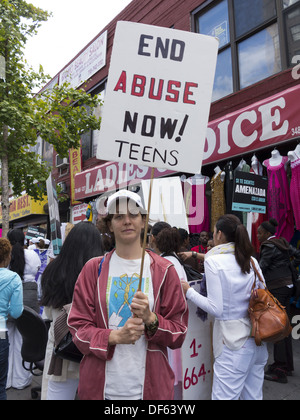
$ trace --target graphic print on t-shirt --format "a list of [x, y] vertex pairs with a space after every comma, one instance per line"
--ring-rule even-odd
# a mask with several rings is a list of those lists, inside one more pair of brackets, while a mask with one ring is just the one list
[[[133, 297], [137, 291], [138, 286], [139, 282], [139, 276], [137, 273], [133, 273], [131, 276], [126, 274], [126, 273], [118, 277], [113, 277], [109, 276], [108, 281], [107, 293], [108, 293], [107, 299], [108, 303], [109, 319], [109, 328], [114, 329], [120, 328], [124, 326], [127, 320], [132, 317], [132, 313], [130, 307]], [[149, 293], [149, 278], [144, 278], [143, 276], [141, 289], [147, 296]]]

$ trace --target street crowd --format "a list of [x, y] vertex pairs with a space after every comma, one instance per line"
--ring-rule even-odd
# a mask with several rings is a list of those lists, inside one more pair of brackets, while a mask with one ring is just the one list
[[[291, 300], [298, 301], [299, 295], [295, 280], [300, 262], [300, 251], [289, 244], [284, 238], [276, 236], [278, 222], [273, 219], [263, 222], [258, 230], [260, 253], [256, 256], [244, 224], [234, 214], [225, 214], [218, 219], [212, 233], [202, 231], [195, 241], [184, 229], [175, 228], [164, 222], [148, 223], [146, 211], [138, 194], [122, 189], [107, 199], [106, 212], [95, 224], [87, 221], [78, 223], [67, 232], [59, 255], [55, 257], [48, 248], [49, 240], [39, 238], [24, 246], [24, 232], [19, 229], [12, 229], [6, 238], [0, 238], [0, 399], [5, 401], [7, 387], [22, 389], [31, 384], [32, 375], [23, 368], [21, 355], [22, 339], [14, 320], [21, 316], [25, 306], [33, 309], [45, 319], [51, 320], [44, 365], [41, 400], [73, 400], [77, 397], [82, 400], [174, 400], [174, 380], [180, 374], [176, 355], [184, 342], [188, 328], [189, 311], [187, 301], [214, 317], [213, 346], [214, 358], [212, 400], [239, 399], [260, 401], [263, 397], [263, 383], [265, 379], [285, 384], [294, 371], [292, 341], [291, 336], [274, 344], [273, 363], [267, 366], [268, 354], [266, 343], [258, 347], [251, 335], [251, 326], [248, 309], [252, 286], [256, 278], [256, 287], [263, 287], [256, 277], [252, 264], [264, 279], [268, 288], [289, 313]], [[76, 346], [83, 356], [80, 363], [60, 358], [52, 352], [56, 343], [55, 324], [63, 309], [68, 312], [67, 325]], [[189, 284], [187, 265], [193, 268], [205, 286], [205, 293], [198, 293]]]

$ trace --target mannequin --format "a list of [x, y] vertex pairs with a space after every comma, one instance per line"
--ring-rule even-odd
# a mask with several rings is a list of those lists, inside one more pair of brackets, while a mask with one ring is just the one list
[[206, 185], [210, 179], [210, 178], [201, 174], [197, 174], [187, 179], [184, 175], [181, 178], [181, 182], [183, 182], [184, 196], [185, 206], [187, 211], [189, 228], [190, 233], [199, 233], [204, 230], [209, 232], [209, 211], [207, 199], [206, 194]]
[[300, 159], [300, 142], [296, 147], [294, 151], [292, 151], [288, 152], [288, 157], [290, 162], [294, 162], [295, 160]]
[[254, 154], [251, 159], [251, 168], [250, 172], [251, 172], [257, 175], [262, 175], [263, 173], [263, 169], [261, 164], [255, 154]]
[[274, 149], [271, 153], [271, 158], [267, 160], [264, 161], [263, 164], [266, 168], [269, 165], [273, 167], [278, 166], [282, 163], [283, 159], [283, 157], [282, 157], [277, 149]]
[[184, 175], [181, 176], [181, 182], [187, 182], [191, 184], [192, 185], [196, 185], [201, 184], [199, 185], [206, 184], [210, 179], [210, 178], [201, 174], [196, 174], [192, 177], [186, 178], [186, 176]]
[[221, 181], [223, 182], [225, 178], [225, 172], [221, 170], [222, 169], [218, 166], [217, 165], [214, 169], [215, 174], [214, 176], [214, 180], [221, 172]]
[[236, 169], [238, 171], [243, 171], [243, 168], [245, 164], [246, 166], [246, 162], [243, 158], [239, 163], [239, 164]]

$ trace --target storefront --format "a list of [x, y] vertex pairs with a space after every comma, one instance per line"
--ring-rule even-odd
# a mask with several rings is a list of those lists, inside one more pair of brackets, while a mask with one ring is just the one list
[[[47, 233], [47, 224], [48, 216], [45, 211], [45, 205], [47, 204], [47, 200], [46, 196], [43, 201], [36, 201], [31, 197], [26, 194], [20, 197], [10, 200], [10, 228], [18, 228], [23, 229], [25, 233], [30, 225], [38, 228]], [[0, 208], [0, 223], [2, 223], [2, 208]]]
[[[300, 0], [255, 0], [255, 8], [247, 0], [188, 0], [183, 3], [164, 0], [153, 2], [134, 0], [94, 38], [56, 77], [59, 82], [71, 65], [99, 40], [104, 40], [99, 47], [99, 54], [103, 56], [106, 48], [106, 58], [101, 61], [95, 73], [83, 87], [92, 94], [101, 92], [105, 104], [105, 87], [108, 75], [116, 24], [118, 20], [132, 21], [215, 36], [220, 40], [214, 91], [201, 174], [194, 177], [191, 173], [180, 174], [156, 171], [155, 178], [182, 176], [182, 185], [187, 208], [190, 218], [189, 230], [193, 233], [212, 229], [212, 209], [216, 207], [215, 186], [216, 174], [222, 174], [221, 190], [223, 211], [230, 212], [232, 201], [231, 192], [235, 169], [242, 169], [270, 177], [267, 167], [262, 163], [270, 158], [275, 148], [285, 160], [289, 152], [295, 149], [300, 140], [299, 100], [300, 58]], [[93, 202], [100, 196], [150, 178], [150, 169], [112, 162], [106, 163], [96, 159], [97, 133], [86, 133], [82, 140], [82, 170], [74, 175], [74, 180], [72, 201], [77, 200], [81, 202], [72, 207], [73, 221], [85, 220], [85, 214], [88, 203]], [[286, 173], [289, 196], [283, 200], [291, 203], [288, 217], [290, 228], [287, 233], [283, 232], [289, 241], [293, 227], [299, 228], [295, 216], [295, 208], [289, 188], [299, 182], [295, 177], [291, 185], [292, 166], [287, 161], [283, 169]], [[65, 182], [69, 186], [73, 181], [69, 171], [65, 176], [60, 170], [56, 178], [58, 183]], [[269, 211], [264, 217], [279, 216], [278, 212]], [[272, 205], [282, 207], [279, 196]], [[259, 216], [253, 216], [257, 222]]]

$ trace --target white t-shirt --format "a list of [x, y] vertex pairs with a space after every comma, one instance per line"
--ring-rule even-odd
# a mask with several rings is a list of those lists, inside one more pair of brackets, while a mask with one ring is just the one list
[[[134, 400], [142, 399], [145, 370], [145, 366], [147, 345], [144, 335], [133, 345], [122, 344], [116, 345], [113, 358], [106, 365], [106, 377], [105, 398], [113, 400], [131, 399]], [[109, 329], [119, 329], [123, 327], [128, 319], [132, 316], [130, 306], [132, 299], [138, 288], [141, 260], [128, 260], [120, 258], [114, 251], [110, 261], [108, 283], [106, 296], [109, 322]], [[154, 301], [153, 288], [150, 267], [150, 258], [147, 253], [145, 256], [143, 273], [142, 290], [148, 297], [151, 311], [154, 305]]]
[[33, 282], [35, 281], [35, 277], [41, 265], [41, 262], [39, 257], [35, 251], [26, 249], [24, 251], [25, 261], [25, 265], [23, 279], [24, 277], [24, 282]]
[[181, 281], [188, 281], [187, 278], [186, 273], [182, 265], [178, 259], [174, 256], [170, 255], [172, 256], [164, 256], [164, 258], [170, 261], [174, 266], [179, 277]]

